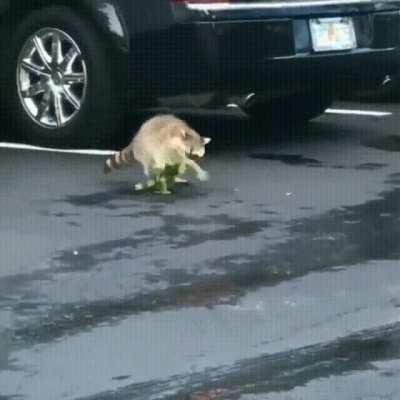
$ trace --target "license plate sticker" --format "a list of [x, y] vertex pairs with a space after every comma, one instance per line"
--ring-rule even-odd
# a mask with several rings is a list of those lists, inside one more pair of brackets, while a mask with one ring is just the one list
[[310, 29], [313, 47], [314, 52], [349, 50], [356, 48], [357, 46], [356, 38], [353, 20], [354, 19], [345, 17], [347, 18], [332, 18], [310, 19]]

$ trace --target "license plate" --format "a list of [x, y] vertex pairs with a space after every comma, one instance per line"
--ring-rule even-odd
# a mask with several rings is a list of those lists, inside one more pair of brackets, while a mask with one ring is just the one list
[[324, 18], [320, 19], [310, 19], [310, 29], [313, 47], [315, 52], [349, 50], [356, 48], [357, 46], [355, 31], [352, 18]]

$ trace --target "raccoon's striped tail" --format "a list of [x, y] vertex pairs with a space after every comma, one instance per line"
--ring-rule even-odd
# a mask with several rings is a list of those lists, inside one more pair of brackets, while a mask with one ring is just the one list
[[106, 161], [104, 167], [104, 174], [109, 174], [114, 171], [119, 170], [126, 166], [133, 164], [134, 160], [134, 156], [133, 151], [127, 148], [128, 149], [125, 149], [120, 152], [116, 153], [108, 159]]

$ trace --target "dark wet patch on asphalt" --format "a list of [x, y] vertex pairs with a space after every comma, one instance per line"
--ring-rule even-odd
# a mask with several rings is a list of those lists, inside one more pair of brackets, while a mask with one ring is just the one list
[[[373, 260], [389, 260], [400, 259], [400, 189], [382, 193], [379, 198], [360, 205], [346, 207], [318, 216], [299, 220], [288, 228], [291, 238], [287, 241], [268, 248], [256, 255], [238, 254], [217, 258], [207, 263], [209, 270], [215, 270], [215, 274], [205, 275], [182, 273], [187, 279], [176, 283], [176, 270], [168, 279], [168, 274], [160, 273], [160, 280], [169, 283], [169, 288], [130, 298], [113, 299], [81, 305], [64, 305], [45, 321], [40, 321], [20, 329], [16, 334], [22, 340], [47, 341], [63, 335], [98, 325], [100, 323], [126, 317], [140, 312], [192, 306], [211, 307], [220, 304], [235, 304], [239, 298], [249, 291], [264, 286], [273, 285], [291, 278], [302, 276], [310, 272], [339, 266], [352, 265]], [[154, 244], [155, 233], [160, 241], [179, 247], [200, 244], [208, 240], [224, 239], [228, 240], [252, 235], [265, 229], [265, 221], [258, 223], [248, 221], [236, 231], [228, 227], [211, 234], [194, 229], [178, 240], [174, 237], [180, 232], [179, 226], [194, 222], [192, 218], [171, 215], [163, 218], [165, 227], [141, 232], [142, 237], [138, 239], [132, 238], [96, 244], [83, 249], [81, 259], [69, 253], [59, 258], [61, 268], [65, 270], [91, 268], [100, 263], [99, 253], [112, 261], [120, 257], [134, 257], [134, 252], [114, 252], [124, 246], [134, 248], [146, 242]], [[218, 217], [221, 223], [241, 226], [239, 221], [223, 215]], [[148, 279], [154, 282], [158, 277], [149, 274]], [[67, 321], [59, 315], [69, 315]], [[172, 228], [171, 221], [175, 224]]]
[[279, 212], [275, 211], [274, 211], [264, 210], [266, 211], [261, 211], [261, 214], [268, 215], [279, 215]]
[[392, 135], [387, 135], [389, 136], [380, 137], [366, 142], [365, 145], [368, 147], [376, 148], [377, 149], [392, 152], [400, 152], [400, 136]]
[[388, 166], [388, 164], [382, 163], [362, 163], [355, 167], [355, 169], [360, 170], [376, 170], [384, 168]]
[[82, 215], [78, 213], [72, 213], [60, 212], [52, 213], [48, 210], [40, 210], [39, 213], [39, 215], [46, 217], [54, 217], [62, 219], [72, 217], [79, 217]]
[[[40, 281], [44, 282], [52, 280], [52, 273], [47, 269], [43, 270], [37, 270], [32, 273], [27, 273], [15, 275], [7, 276], [0, 279], [0, 301], [6, 303], [13, 303], [13, 297], [17, 291], [23, 291], [24, 295], [23, 299], [29, 297], [25, 292], [29, 286], [31, 281]], [[24, 301], [20, 299], [17, 304], [14, 304], [14, 307], [18, 307], [19, 311], [20, 310], [30, 309], [28, 308], [33, 306], [28, 303], [25, 307]]]
[[235, 304], [239, 293], [228, 276], [212, 276], [199, 278], [193, 277], [190, 285], [170, 287], [164, 290], [156, 290], [148, 294], [141, 294], [131, 298], [115, 299], [110, 299], [82, 304], [72, 304], [59, 307], [54, 307], [47, 317], [39, 322], [22, 327], [13, 331], [13, 342], [21, 347], [23, 345], [31, 345], [37, 343], [46, 343], [67, 335], [71, 335], [92, 329], [103, 323], [110, 325], [118, 323], [123, 318], [144, 312], [173, 309], [190, 306], [211, 308], [219, 304]]
[[[152, 239], [156, 238], [169, 245], [173, 248], [180, 248], [189, 247], [202, 244], [211, 241], [227, 241], [251, 236], [262, 231], [268, 227], [270, 223], [265, 220], [244, 220], [232, 217], [227, 214], [222, 214], [199, 218], [193, 218], [182, 215], [162, 215], [163, 225], [155, 229], [147, 229], [137, 232], [138, 235], [147, 237]], [[201, 225], [207, 226], [214, 225], [214, 229], [202, 231], [194, 227], [191, 229], [187, 229], [188, 225], [196, 226]]]
[[58, 212], [60, 213], [48, 214], [50, 215], [59, 218], [74, 217], [78, 217], [81, 215], [77, 213], [72, 213]]
[[121, 376], [117, 376], [112, 378], [112, 380], [119, 381], [121, 381], [129, 379], [132, 376], [130, 375], [123, 375]]
[[321, 161], [311, 158], [304, 157], [303, 155], [293, 154], [281, 154], [259, 153], [254, 153], [249, 156], [255, 159], [273, 161], [279, 161], [285, 164], [289, 165], [298, 166], [300, 165], [316, 167], [324, 165]]
[[107, 218], [117, 219], [118, 218], [135, 218], [150, 217], [154, 217], [158, 214], [153, 211], [139, 211], [136, 213], [130, 213], [114, 215], [106, 215]]
[[171, 286], [186, 285], [198, 279], [201, 273], [189, 273], [181, 269], [175, 269], [167, 267], [167, 265], [159, 265], [159, 271], [156, 273], [146, 273], [146, 280], [148, 283], [157, 284], [162, 281], [166, 281]]
[[[161, 219], [161, 226], [145, 229], [134, 233], [130, 236], [117, 239], [104, 241], [59, 251], [50, 260], [51, 269], [40, 270], [30, 274], [20, 274], [0, 279], [0, 289], [4, 287], [2, 299], [6, 298], [5, 293], [25, 287], [30, 282], [37, 280], [50, 282], [57, 273], [88, 271], [102, 264], [110, 261], [115, 262], [119, 260], [133, 260], [137, 256], [136, 250], [145, 246], [154, 248], [161, 244], [176, 248], [189, 247], [202, 244], [209, 241], [222, 240], [228, 241], [252, 236], [266, 229], [268, 225], [267, 220], [250, 221], [232, 217], [226, 214], [217, 215], [199, 218], [190, 217], [179, 214], [164, 215], [156, 213], [155, 207], [153, 212], [136, 213], [135, 218], [152, 216]], [[208, 226], [214, 223], [214, 229], [210, 232], [206, 230], [199, 230], [198, 226]], [[184, 276], [184, 270], [180, 274]], [[161, 207], [156, 210], [162, 211]]]
[[[379, 198], [360, 205], [345, 207], [338, 210], [333, 210], [321, 217], [311, 218], [293, 225], [290, 230], [293, 234], [312, 235], [312, 241], [322, 244], [331, 243], [328, 247], [342, 246], [342, 250], [337, 254], [341, 259], [339, 264], [346, 265], [373, 260], [387, 260], [400, 258], [400, 226], [398, 219], [400, 215], [400, 189], [380, 193]], [[328, 254], [325, 248], [324, 253]], [[351, 221], [358, 223], [349, 223]]]
[[394, 173], [390, 174], [388, 179], [385, 182], [385, 183], [393, 185], [400, 185], [400, 173]]
[[394, 298], [391, 300], [391, 304], [396, 308], [400, 308], [400, 299]]
[[347, 169], [347, 167], [343, 165], [334, 165], [330, 167], [333, 169], [339, 169], [339, 170], [343, 169]]
[[368, 171], [372, 171], [379, 170], [385, 168], [389, 166], [389, 164], [383, 163], [376, 163], [370, 162], [372, 163], [363, 163], [355, 166], [335, 165], [330, 166], [331, 169], [342, 170], [351, 170]]
[[[254, 153], [249, 157], [256, 159], [274, 161], [279, 161], [285, 164], [293, 166], [320, 167], [326, 166], [325, 164], [318, 160], [311, 158], [304, 157], [303, 155], [291, 154], [274, 154]], [[330, 168], [337, 169], [344, 169], [367, 170], [371, 171], [384, 168], [389, 165], [385, 163], [364, 163], [351, 167], [340, 165], [334, 165]]]
[[[277, 245], [272, 250], [267, 250], [263, 253], [252, 256], [241, 254], [232, 255], [213, 260], [213, 267], [217, 270], [222, 270], [231, 277], [235, 287], [243, 289], [259, 286], [273, 284], [289, 278], [301, 276], [315, 270], [320, 270], [337, 266], [352, 265], [373, 260], [391, 260], [400, 258], [400, 188], [389, 192], [382, 193], [379, 199], [370, 201], [364, 204], [331, 211], [322, 215], [297, 221], [289, 228], [291, 240]], [[236, 262], [240, 256], [241, 262]]]
[[327, 378], [334, 376], [344, 376], [355, 371], [376, 370], [374, 363], [392, 360], [400, 358], [400, 323], [372, 330], [365, 331], [328, 343], [315, 345], [275, 354], [261, 356], [257, 358], [239, 361], [232, 366], [210, 368], [200, 373], [188, 373], [187, 375], [173, 376], [168, 380], [147, 382], [130, 385], [114, 391], [102, 393], [79, 399], [83, 400], [107, 400], [111, 398], [118, 400], [146, 400], [150, 398], [156, 398], [160, 400], [195, 400], [194, 394], [208, 393], [212, 391], [217, 391], [223, 395], [220, 399], [235, 400], [246, 394], [266, 395], [271, 392], [287, 392], [296, 387], [303, 386], [313, 380]]
[[52, 262], [57, 268], [56, 272], [62, 272], [85, 271], [97, 266], [99, 263], [109, 261], [116, 261], [121, 259], [134, 258], [134, 254], [125, 252], [126, 249], [134, 250], [147, 241], [147, 239], [141, 239], [137, 237], [129, 237], [119, 239], [100, 242], [95, 244], [78, 247], [74, 250], [66, 250], [60, 251], [57, 255], [53, 257]]
[[[103, 262], [135, 258], [135, 250], [144, 245], [155, 247], [159, 244], [166, 244], [173, 248], [179, 248], [195, 246], [209, 241], [222, 240], [228, 241], [248, 237], [260, 232], [268, 227], [267, 221], [249, 221], [231, 217], [225, 214], [199, 218], [193, 218], [178, 214], [164, 215], [151, 212], [140, 212], [134, 217], [159, 217], [162, 221], [161, 226], [142, 230], [134, 233], [129, 237], [101, 242], [61, 251], [53, 258], [53, 262], [58, 272], [84, 271], [92, 268]], [[208, 226], [213, 223], [216, 227], [210, 231], [202, 231], [197, 228], [199, 225]], [[192, 229], [187, 229], [188, 225], [192, 225]]]
[[[167, 245], [172, 248], [190, 247], [217, 240], [229, 241], [252, 236], [262, 231], [268, 226], [266, 221], [247, 221], [224, 214], [199, 218], [188, 217], [179, 215], [160, 215], [162, 226], [136, 232], [130, 237], [100, 242], [58, 252], [49, 263], [53, 268], [29, 274], [0, 279], [0, 287], [4, 287], [2, 299], [7, 303], [14, 303], [7, 300], [7, 293], [16, 293], [20, 291], [24, 296], [29, 287], [29, 283], [35, 280], [44, 281], [51, 281], [55, 275], [60, 273], [83, 272], [91, 270], [103, 263], [121, 260], [134, 260], [137, 255], [137, 249], [147, 247], [154, 248], [160, 245]], [[123, 317], [146, 310], [150, 311], [168, 307], [201, 306], [210, 307], [217, 304], [231, 303], [238, 293], [229, 277], [211, 275], [204, 278], [195, 273], [187, 273], [183, 270], [165, 269], [160, 265], [160, 275], [147, 274], [146, 278], [148, 283], [157, 285], [160, 281], [168, 283], [169, 289], [162, 291], [155, 291], [149, 295], [91, 303], [77, 307], [68, 305], [57, 308], [45, 322], [39, 322], [39, 326], [18, 330], [17, 337], [45, 341], [60, 336], [73, 330], [91, 326], [108, 320], [110, 316]], [[40, 304], [37, 299], [25, 305], [20, 301], [12, 306], [13, 311], [21, 315], [27, 312], [26, 307], [37, 308]], [[198, 230], [199, 225], [207, 227], [211, 224], [216, 224], [214, 230]]]
[[82, 226], [78, 223], [73, 221], [70, 221], [66, 222], [66, 224], [73, 227], [79, 228]]
[[139, 210], [135, 213], [131, 213], [112, 215], [114, 214], [108, 215], [105, 216], [108, 218], [153, 218], [159, 216], [162, 210], [162, 207], [156, 207], [154, 208], [150, 208], [150, 210]]
[[[11, 367], [9, 357], [10, 348], [12, 341], [12, 334], [10, 330], [0, 330], [0, 371], [7, 369], [11, 369]], [[0, 396], [0, 400], [1, 400], [1, 394]]]
[[112, 202], [117, 200], [126, 199], [133, 194], [130, 191], [122, 189], [114, 189], [114, 190], [98, 192], [85, 195], [69, 195], [61, 202], [66, 202], [74, 206], [79, 207], [87, 207], [96, 206], [105, 208], [110, 210], [114, 210], [120, 208], [120, 207], [113, 205]]
[[[139, 210], [135, 212], [129, 212], [117, 214], [113, 214], [105, 215], [105, 217], [110, 218], [132, 218], [151, 217], [160, 216], [163, 210], [164, 206], [164, 204], [156, 204], [158, 203], [146, 207], [146, 210]], [[137, 208], [140, 204], [134, 203], [132, 208]]]

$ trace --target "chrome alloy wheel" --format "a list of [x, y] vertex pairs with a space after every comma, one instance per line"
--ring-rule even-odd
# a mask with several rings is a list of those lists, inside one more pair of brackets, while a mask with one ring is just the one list
[[76, 42], [66, 33], [59, 29], [53, 28], [44, 28], [35, 33], [28, 39], [23, 47], [17, 62], [17, 84], [19, 97], [25, 110], [33, 121], [43, 127], [50, 129], [62, 128], [72, 121], [79, 112], [85, 100], [88, 80], [85, 60], [82, 58], [82, 54]]

